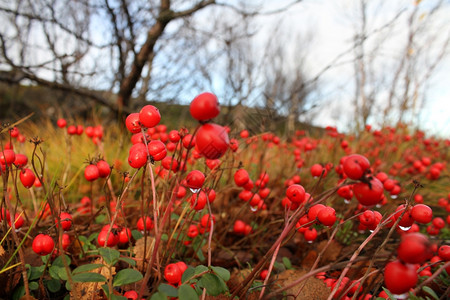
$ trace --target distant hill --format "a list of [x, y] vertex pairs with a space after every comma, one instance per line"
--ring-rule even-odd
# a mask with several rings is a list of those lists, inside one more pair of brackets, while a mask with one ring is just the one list
[[[121, 119], [105, 106], [86, 98], [71, 93], [40, 86], [12, 85], [0, 82], [0, 116], [1, 122], [12, 122], [34, 111], [33, 121], [37, 121], [42, 118], [49, 118], [54, 121], [61, 117], [74, 120], [84, 120], [88, 122], [99, 119], [104, 125]], [[235, 130], [246, 129], [256, 134], [267, 131], [271, 131], [280, 134], [284, 134], [286, 118], [273, 111], [262, 108], [242, 106], [238, 107], [222, 107], [220, 116], [215, 121], [220, 124], [229, 126]], [[147, 104], [152, 104], [158, 107], [162, 113], [162, 122], [171, 128], [179, 128], [183, 127], [192, 128], [198, 124], [189, 114], [189, 106], [173, 103], [148, 101]], [[298, 122], [294, 128], [308, 131], [311, 135], [321, 134], [325, 129]], [[113, 104], [115, 96], [107, 92], [93, 91], [104, 98], [110, 99]]]

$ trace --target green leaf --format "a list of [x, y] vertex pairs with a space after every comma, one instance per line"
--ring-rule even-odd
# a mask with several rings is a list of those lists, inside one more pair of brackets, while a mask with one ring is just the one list
[[181, 282], [183, 282], [183, 283], [187, 281], [192, 277], [195, 275], [195, 269], [193, 267], [189, 266], [185, 271], [182, 276], [182, 278]]
[[275, 270], [277, 270], [279, 272], [285, 271], [286, 269], [285, 265], [284, 264], [279, 262], [275, 262], [274, 265]]
[[120, 256], [120, 252], [114, 249], [108, 248], [99, 248], [99, 252], [100, 254], [108, 265], [114, 265], [118, 260]]
[[164, 233], [164, 234], [161, 235], [161, 240], [163, 241], [167, 241], [168, 239], [168, 235]]
[[42, 265], [38, 267], [30, 267], [28, 270], [28, 279], [31, 281], [40, 278], [44, 270], [45, 266], [43, 265]]
[[292, 269], [292, 264], [289, 258], [285, 257], [282, 258], [283, 263], [287, 270], [288, 269]]
[[57, 280], [61, 279], [59, 275], [59, 271], [60, 267], [56, 266], [51, 266], [49, 269], [49, 273], [52, 278], [55, 279], [59, 279]]
[[66, 281], [65, 286], [66, 290], [71, 291], [72, 288], [69, 281]]
[[50, 256], [50, 254], [43, 256], [41, 256], [41, 260], [42, 260], [44, 264], [46, 264]]
[[90, 243], [96, 239], [97, 239], [99, 233], [97, 232], [92, 233], [88, 238], [87, 241]]
[[161, 292], [156, 292], [158, 293], [153, 294], [150, 299], [151, 300], [167, 300], [168, 296]]
[[[55, 266], [64, 267], [63, 260], [62, 261], [62, 256], [63, 255], [59, 256], [53, 261], [52, 266]], [[64, 254], [67, 264], [68, 265], [72, 264], [71, 263], [71, 260], [69, 256], [65, 255]]]
[[12, 297], [12, 300], [20, 300], [25, 294], [25, 289], [23, 285], [20, 286], [14, 290]]
[[95, 218], [95, 222], [96, 224], [100, 224], [104, 223], [105, 219], [106, 219], [106, 215], [105, 214], [101, 214], [99, 215]]
[[124, 296], [112, 294], [111, 297], [112, 300], [126, 300], [129, 298], [124, 297]]
[[213, 267], [211, 267], [214, 272], [225, 281], [228, 281], [230, 278], [230, 272], [226, 269], [225, 268], [212, 266]]
[[136, 230], [132, 230], [132, 232], [131, 232], [134, 239], [137, 240], [141, 239], [143, 236], [143, 235], [140, 231]]
[[136, 261], [128, 257], [120, 257], [119, 260], [123, 261], [129, 264], [134, 267], [135, 265], [136, 267]]
[[109, 293], [109, 288], [108, 284], [104, 284], [101, 286], [107, 298], [109, 298], [110, 292]]
[[58, 292], [61, 288], [61, 284], [60, 280], [52, 279], [53, 280], [48, 280], [44, 282], [44, 283], [50, 292], [54, 293]]
[[72, 272], [73, 275], [81, 273], [90, 271], [101, 267], [105, 265], [102, 264], [84, 264], [86, 265], [82, 265], [74, 269]]
[[199, 248], [196, 253], [199, 260], [203, 262], [204, 260], [205, 262], [205, 257], [201, 249], [202, 248]]
[[79, 273], [81, 274], [76, 274], [72, 276], [73, 281], [76, 282], [105, 282], [107, 279], [103, 275], [96, 273]]
[[391, 300], [396, 300], [396, 296], [395, 298], [393, 295], [387, 288], [383, 287], [382, 288]]
[[58, 272], [59, 278], [65, 281], [69, 280], [68, 279], [68, 277], [67, 270], [65, 268], [61, 267], [59, 269], [58, 267]]
[[186, 284], [184, 284], [179, 287], [179, 293], [178, 291], [179, 296], [179, 300], [198, 300], [199, 298], [199, 296], [191, 286]]
[[161, 292], [170, 297], [178, 297], [178, 290], [174, 287], [168, 284], [165, 284], [163, 283], [158, 286], [158, 291]]
[[202, 276], [199, 282], [200, 287], [206, 288], [207, 294], [212, 296], [216, 296], [227, 291], [226, 284], [224, 287], [224, 282], [216, 275], [215, 274], [207, 273]]
[[120, 271], [119, 271], [115, 277], [114, 278], [113, 282], [113, 286], [120, 286], [136, 282], [142, 279], [143, 275], [138, 271], [133, 269], [124, 269]]
[[195, 275], [197, 275], [204, 272], [209, 270], [208, 267], [207, 267], [203, 265], [197, 265], [199, 266], [195, 267]]
[[425, 286], [421, 289], [433, 297], [434, 299], [439, 300], [439, 298], [435, 292], [434, 290], [427, 286]]
[[29, 289], [33, 291], [33, 290], [37, 290], [39, 287], [39, 286], [38, 282], [34, 281], [30, 282], [29, 283]]

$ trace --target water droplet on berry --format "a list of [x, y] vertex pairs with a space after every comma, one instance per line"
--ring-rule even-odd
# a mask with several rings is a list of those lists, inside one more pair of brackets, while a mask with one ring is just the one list
[[199, 193], [201, 189], [199, 187], [198, 189], [190, 188], [191, 192], [195, 194]]
[[253, 212], [256, 212], [258, 208], [256, 207], [250, 206], [250, 210]]
[[344, 199], [344, 202], [345, 204], [349, 204], [351, 201], [347, 199]]
[[411, 227], [411, 226], [408, 227], [404, 227], [399, 225], [398, 227], [402, 230], [404, 231], [408, 231]]
[[407, 299], [408, 297], [408, 293], [403, 293], [405, 294], [395, 295], [397, 294], [392, 294], [394, 298], [399, 300], [402, 299]]
[[396, 199], [397, 197], [397, 195], [391, 195], [391, 199]]

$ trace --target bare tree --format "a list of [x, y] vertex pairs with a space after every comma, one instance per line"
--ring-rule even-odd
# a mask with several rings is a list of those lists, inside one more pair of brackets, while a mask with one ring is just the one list
[[[191, 43], [194, 37], [184, 38], [180, 35], [184, 30], [185, 24], [192, 24], [193, 15], [213, 6], [249, 18], [259, 15], [260, 13], [267, 14], [285, 10], [300, 1], [296, 0], [275, 6], [269, 11], [263, 11], [263, 0], [251, 6], [245, 1], [226, 2], [220, 3], [214, 0], [192, 0], [188, 1], [168, 0], [133, 1], [129, 0], [70, 1], [66, 0], [17, 0], [12, 2], [4, 1], [0, 3], [0, 18], [6, 20], [6, 26], [0, 30], [0, 67], [5, 70], [0, 80], [12, 83], [18, 83], [24, 80], [85, 96], [116, 111], [128, 110], [132, 98], [144, 100], [148, 94], [168, 86], [182, 86], [181, 73], [189, 80], [189, 72], [172, 72], [174, 79], [167, 80], [174, 62], [181, 64], [187, 61], [186, 55], [195, 56], [195, 42]], [[107, 90], [118, 95], [114, 102], [91, 90]], [[155, 80], [161, 73], [168, 75], [163, 79]], [[202, 30], [203, 23], [197, 30]]]
[[427, 83], [438, 65], [445, 57], [448, 52], [450, 37], [449, 31], [443, 32], [436, 27], [444, 10], [445, 1], [435, 1], [423, 7], [418, 0], [414, 5], [403, 5], [396, 7], [397, 11], [392, 18], [375, 27], [376, 19], [385, 13], [388, 5], [393, 5], [388, 1], [376, 1], [358, 0], [357, 22], [353, 41], [354, 65], [354, 128], [359, 130], [368, 122], [369, 118], [379, 118], [383, 124], [401, 123], [411, 121], [414, 114], [423, 103], [427, 90]]

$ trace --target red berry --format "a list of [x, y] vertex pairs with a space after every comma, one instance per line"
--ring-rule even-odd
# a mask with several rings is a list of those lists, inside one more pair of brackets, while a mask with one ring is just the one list
[[356, 180], [360, 179], [364, 174], [369, 167], [370, 167], [370, 163], [368, 159], [365, 157], [361, 155], [358, 154], [348, 155], [347, 157], [343, 162], [343, 169], [346, 175], [350, 178]]
[[54, 246], [54, 242], [52, 238], [48, 235], [44, 234], [38, 234], [34, 239], [32, 244], [32, 248], [35, 253], [41, 256], [44, 256], [50, 254], [53, 250]]
[[178, 169], [178, 165], [179, 165], [177, 160], [172, 156], [166, 156], [161, 162], [161, 164], [165, 169], [174, 171], [175, 173]]
[[220, 113], [220, 108], [217, 97], [214, 94], [207, 92], [200, 94], [193, 99], [190, 105], [190, 113], [193, 118], [199, 121], [204, 121], [212, 119], [216, 117]]
[[386, 286], [391, 293], [399, 295], [405, 293], [415, 286], [418, 280], [418, 276], [413, 265], [406, 265], [397, 260], [397, 261], [390, 262], [386, 265], [384, 275], [384, 281]]
[[177, 143], [180, 139], [181, 138], [180, 135], [179, 131], [175, 130], [171, 130], [168, 135], [168, 139], [173, 143]]
[[141, 128], [139, 118], [139, 113], [132, 113], [128, 115], [125, 121], [125, 124], [128, 130], [132, 133], [137, 133], [141, 132]]
[[111, 230], [107, 240], [106, 241], [108, 231], [108, 224], [107, 227], [101, 230], [98, 236], [97, 240], [99, 247], [104, 247], [106, 242], [106, 247], [113, 247], [118, 244], [119, 240], [119, 236], [116, 232], [114, 227], [112, 230]]
[[174, 263], [173, 263], [166, 265], [164, 272], [164, 277], [169, 283], [173, 284], [177, 284], [181, 281], [182, 275], [183, 273], [178, 264]]
[[326, 207], [322, 204], [316, 204], [309, 209], [308, 216], [309, 221], [312, 221], [316, 220], [318, 214], [321, 210], [325, 208]]
[[104, 178], [108, 177], [111, 172], [111, 169], [109, 165], [106, 161], [103, 160], [99, 160], [96, 165], [99, 171], [99, 177]]
[[305, 190], [302, 185], [297, 184], [293, 184], [288, 187], [286, 191], [286, 197], [292, 202], [297, 203], [301, 203], [305, 201]]
[[138, 298], [138, 293], [136, 292], [137, 291], [132, 290], [128, 291], [124, 293], [124, 297], [128, 299], [137, 300]]
[[124, 227], [119, 233], [119, 243], [122, 244], [127, 244], [130, 240], [132, 236], [131, 230], [128, 228]]
[[[22, 227], [24, 223], [24, 220], [22, 216], [18, 213], [16, 213], [14, 219], [14, 225], [16, 229], [18, 229]], [[8, 218], [8, 225], [11, 226], [11, 218]]]
[[[150, 217], [147, 216], [146, 219], [145, 226], [147, 230], [149, 230], [153, 229], [154, 225], [153, 222]], [[141, 216], [138, 221], [137, 223], [137, 227], [139, 231], [144, 231], [144, 220]]]
[[195, 146], [196, 142], [196, 138], [190, 134], [188, 134], [184, 136], [182, 142], [184, 148], [189, 149], [190, 149]]
[[347, 186], [343, 186], [341, 187], [337, 190], [337, 194], [341, 197], [347, 200], [351, 200], [353, 196], [352, 186], [348, 185]]
[[379, 172], [378, 174], [377, 172], [376, 178], [380, 180], [382, 183], [388, 179], [388, 175], [387, 174], [383, 172]]
[[89, 138], [93, 138], [94, 136], [94, 128], [91, 126], [89, 126], [85, 128], [85, 132], [86, 134]]
[[[321, 176], [322, 173], [324, 169], [322, 165], [318, 164], [314, 164], [311, 168], [310, 170], [311, 174], [313, 177], [317, 177]], [[326, 172], [326, 171], [325, 169], [324, 176], [325, 178]]]
[[268, 270], [266, 269], [265, 269], [261, 271], [260, 276], [261, 280], [265, 280], [268, 274]]
[[191, 207], [192, 208], [198, 211], [202, 210], [206, 205], [207, 201], [207, 198], [205, 192], [201, 191], [200, 192], [192, 195], [190, 199]]
[[384, 181], [383, 184], [384, 190], [385, 188], [388, 192], [389, 191], [393, 190], [396, 185], [395, 184], [394, 180], [390, 179], [388, 179]]
[[27, 164], [28, 160], [27, 156], [22, 154], [16, 154], [15, 156], [14, 165], [15, 165], [19, 168], [21, 168], [25, 166]]
[[96, 165], [90, 164], [85, 169], [84, 173], [85, 179], [89, 181], [93, 181], [99, 178], [100, 175], [98, 167]]
[[204, 228], [210, 228], [211, 224], [211, 220], [212, 221], [214, 225], [216, 221], [215, 215], [213, 213], [212, 218], [211, 218], [209, 214], [204, 214], [200, 220], [200, 225]]
[[195, 145], [197, 150], [200, 154], [208, 159], [217, 159], [223, 156], [227, 150], [229, 146], [229, 139], [228, 134], [224, 127], [211, 123], [202, 125], [197, 132]]
[[398, 226], [409, 228], [407, 227], [411, 227], [414, 222], [414, 220], [411, 215], [411, 210], [410, 208], [406, 211], [403, 213], [404, 209], [405, 209], [405, 205], [403, 204], [399, 206], [398, 206], [394, 215], [394, 219], [397, 220], [400, 216], [401, 218], [401, 219], [398, 224]]
[[314, 241], [317, 237], [317, 232], [315, 228], [309, 228], [304, 232], [304, 236], [306, 241], [310, 242]]
[[432, 222], [433, 226], [438, 229], [441, 229], [445, 227], [445, 223], [443, 219], [439, 217], [437, 217], [432, 220]]
[[67, 133], [70, 135], [74, 135], [77, 134], [77, 127], [73, 125], [70, 125], [67, 129]]
[[[73, 222], [71, 214], [70, 214], [66, 212], [62, 212], [60, 215], [61, 225], [64, 231], [68, 231], [71, 227]], [[58, 219], [55, 219], [55, 223], [58, 224]]]
[[188, 188], [195, 189], [199, 189], [202, 187], [205, 180], [205, 176], [202, 172], [197, 170], [193, 170], [187, 175], [186, 180], [186, 185]]
[[134, 145], [133, 144], [132, 148], [137, 145], [143, 145], [144, 149], [140, 149], [143, 147], [138, 146], [138, 147], [134, 149], [130, 149], [130, 152], [128, 157], [128, 161], [129, 165], [133, 168], [138, 169], [144, 166], [147, 162], [147, 152], [145, 149], [145, 145], [141, 144], [143, 143], [139, 143]]
[[188, 229], [187, 236], [188, 234], [188, 237], [192, 238], [192, 239], [196, 237], [199, 233], [197, 226], [196, 226], [192, 224], [191, 224]]
[[62, 238], [62, 246], [63, 250], [67, 250], [67, 249], [69, 246], [71, 242], [70, 240], [70, 236], [66, 233], [63, 233]]
[[82, 134], [84, 129], [82, 125], [77, 125], [76, 128], [76, 133], [77, 135], [81, 135]]
[[31, 169], [25, 168], [20, 173], [20, 180], [23, 185], [25, 188], [29, 188], [32, 187], [35, 181], [36, 177]]
[[327, 206], [325, 208], [321, 209], [317, 215], [319, 222], [326, 226], [332, 226], [336, 221], [336, 213], [334, 208]]
[[413, 264], [418, 263], [422, 263], [431, 257], [430, 245], [428, 239], [425, 235], [418, 233], [407, 233], [402, 236], [401, 241], [397, 250], [399, 259], [404, 262]]
[[372, 178], [370, 181], [370, 185], [366, 183], [360, 182], [353, 185], [353, 191], [355, 196], [360, 204], [367, 206], [371, 206], [375, 205], [380, 202], [383, 194], [383, 184], [376, 178]]
[[445, 261], [449, 261], [450, 259], [450, 246], [448, 245], [442, 245], [438, 250], [438, 254], [441, 259]]
[[166, 147], [164, 143], [158, 140], [153, 140], [149, 143], [148, 144], [148, 148], [149, 154], [153, 157], [154, 161], [159, 161], [166, 157], [167, 153], [167, 151]]
[[241, 220], [236, 220], [233, 227], [233, 232], [236, 234], [243, 234], [245, 233], [245, 229], [246, 223]]
[[412, 208], [411, 213], [411, 215], [414, 220], [419, 223], [424, 224], [431, 222], [432, 218], [432, 210], [429, 206], [422, 204], [417, 204]]
[[61, 118], [62, 119], [58, 119], [57, 121], [57, 125], [59, 128], [63, 128], [66, 127], [67, 123], [67, 121], [66, 120]]
[[1, 164], [10, 166], [15, 160], [15, 153], [13, 150], [7, 149], [1, 152], [0, 153], [0, 162]]
[[150, 128], [155, 126], [160, 122], [161, 118], [161, 116], [159, 110], [155, 106], [149, 105], [145, 105], [141, 110], [139, 114], [139, 120], [141, 124], [145, 127]]

